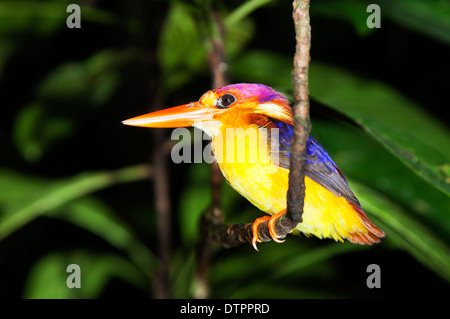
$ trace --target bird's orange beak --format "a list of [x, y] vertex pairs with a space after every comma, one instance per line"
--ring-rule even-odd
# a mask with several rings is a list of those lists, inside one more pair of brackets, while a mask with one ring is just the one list
[[166, 128], [187, 127], [199, 122], [213, 120], [213, 117], [219, 110], [213, 107], [204, 106], [197, 102], [187, 104], [157, 111], [139, 116], [131, 118], [122, 122], [124, 124], [134, 126], [158, 128]]

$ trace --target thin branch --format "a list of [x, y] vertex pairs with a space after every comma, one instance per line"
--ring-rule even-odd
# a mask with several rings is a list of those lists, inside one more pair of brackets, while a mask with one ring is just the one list
[[296, 37], [296, 51], [294, 57], [294, 70], [292, 76], [295, 102], [293, 107], [294, 121], [294, 128], [291, 149], [290, 163], [289, 184], [289, 189], [287, 195], [287, 209], [286, 216], [296, 225], [302, 221], [302, 217], [305, 191], [304, 179], [305, 173], [306, 145], [310, 132], [311, 127], [309, 113], [308, 71], [310, 60], [311, 30], [309, 12], [309, 0], [295, 0], [293, 3], [293, 15]]
[[[306, 145], [310, 130], [309, 108], [308, 85], [308, 73], [310, 58], [310, 51], [311, 33], [309, 13], [309, 0], [295, 0], [293, 3], [293, 18], [295, 27], [296, 39], [296, 50], [294, 58], [294, 68], [292, 76], [295, 102], [293, 107], [294, 121], [294, 129], [291, 147], [289, 183], [289, 187], [287, 195], [287, 210], [274, 224], [275, 232], [282, 238], [292, 231], [302, 220], [303, 206], [304, 202], [305, 190], [304, 180], [305, 172]], [[214, 233], [215, 238], [225, 247], [232, 247], [244, 243], [251, 243], [253, 238], [252, 229], [252, 224], [236, 224], [228, 226], [219, 226]], [[264, 242], [272, 240], [268, 228], [268, 220], [258, 227], [258, 238]]]
[[[169, 176], [167, 160], [172, 145], [171, 141], [166, 139], [163, 130], [152, 130], [155, 150], [153, 153], [152, 162], [154, 169], [154, 194], [156, 202], [157, 238], [157, 249], [160, 261], [160, 265], [154, 277], [153, 286], [154, 284], [153, 297], [157, 299], [165, 299], [169, 298], [170, 294], [169, 272], [170, 266], [171, 236], [171, 205], [169, 191]], [[152, 104], [154, 110], [158, 108], [160, 104], [157, 94]]]
[[[211, 38], [212, 48], [208, 55], [208, 62], [213, 75], [212, 88], [215, 89], [229, 84], [227, 76], [227, 66], [224, 42], [223, 40], [225, 32], [222, 20], [221, 19], [217, 10], [212, 10], [211, 14], [213, 18], [214, 24], [217, 30], [216, 35]], [[212, 207], [220, 208], [221, 197], [220, 186], [222, 179], [222, 175], [216, 161], [212, 165], [212, 177], [211, 179], [213, 196]]]
[[[213, 234], [216, 228], [222, 226], [224, 221], [220, 206], [221, 204], [221, 188], [222, 174], [217, 162], [213, 162], [211, 169], [212, 204], [205, 212], [202, 216], [200, 227], [203, 239], [198, 249], [197, 256], [197, 265], [194, 295], [197, 298], [206, 298], [209, 294], [208, 275], [208, 271], [211, 261], [213, 251], [214, 239]], [[224, 37], [224, 27], [217, 10], [212, 10], [211, 15], [216, 32], [211, 38], [211, 49], [208, 53], [207, 59], [213, 76], [212, 87], [213, 89], [227, 85], [228, 83], [226, 71], [227, 71], [226, 57], [223, 39]]]

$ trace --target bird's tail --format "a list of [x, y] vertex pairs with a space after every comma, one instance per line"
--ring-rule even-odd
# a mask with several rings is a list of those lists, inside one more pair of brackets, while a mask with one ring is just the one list
[[349, 203], [358, 214], [361, 220], [367, 231], [358, 231], [350, 233], [347, 238], [351, 242], [357, 244], [363, 244], [371, 245], [375, 243], [379, 243], [381, 238], [386, 236], [384, 232], [370, 221], [364, 213], [362, 209], [351, 203]]
[[355, 244], [366, 244], [370, 245], [380, 242], [380, 238], [385, 237], [385, 233], [371, 222], [360, 207], [341, 196], [338, 196], [306, 176], [305, 181], [306, 188], [303, 215], [303, 221], [295, 227], [301, 232], [307, 235], [314, 235], [320, 238], [330, 238], [342, 242], [346, 239]]

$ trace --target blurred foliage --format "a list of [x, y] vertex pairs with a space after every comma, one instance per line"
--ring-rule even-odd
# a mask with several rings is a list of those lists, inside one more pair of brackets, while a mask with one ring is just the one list
[[[295, 42], [290, 1], [265, 0], [81, 1], [81, 29], [66, 28], [68, 1], [35, 1], [0, 1], [0, 91], [3, 99], [0, 132], [0, 270], [8, 275], [0, 285], [0, 295], [12, 298], [70, 298], [129, 297], [144, 298], [152, 296], [153, 281], [158, 265], [151, 158], [154, 145], [146, 130], [123, 127], [121, 120], [146, 112], [156, 101], [167, 107], [195, 100], [212, 85], [206, 56], [219, 33], [212, 14], [218, 12], [225, 30], [225, 45], [231, 82], [255, 82], [270, 85], [292, 99], [291, 74]], [[284, 244], [269, 243], [260, 245], [258, 253], [249, 244], [226, 250], [216, 247], [209, 274], [210, 298], [322, 298], [423, 296], [436, 298], [449, 292], [450, 272], [450, 144], [445, 97], [449, 79], [448, 64], [450, 4], [444, 0], [357, 1], [353, 0], [311, 0], [312, 48], [310, 87], [313, 135], [325, 147], [346, 176], [367, 215], [388, 234], [379, 245], [368, 247], [303, 237], [289, 237]], [[196, 297], [196, 248], [200, 241], [199, 220], [210, 202], [209, 164], [171, 164], [172, 239], [170, 265], [170, 297], [189, 298]], [[222, 205], [227, 224], [253, 221], [261, 213], [223, 182]], [[366, 288], [366, 267], [375, 262], [382, 268], [382, 290]], [[381, 6], [382, 29], [369, 29], [366, 25], [368, 3], [377, 3]], [[74, 263], [82, 268], [82, 289], [66, 288], [67, 266]]]

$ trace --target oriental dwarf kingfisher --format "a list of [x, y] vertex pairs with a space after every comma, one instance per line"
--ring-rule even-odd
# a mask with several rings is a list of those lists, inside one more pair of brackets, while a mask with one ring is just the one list
[[[290, 150], [293, 131], [293, 114], [289, 101], [282, 95], [266, 85], [246, 83], [240, 83], [226, 86], [209, 91], [202, 95], [199, 101], [146, 114], [123, 121], [126, 125], [160, 128], [169, 128], [195, 126], [212, 138], [212, 150], [226, 181], [238, 192], [258, 208], [271, 216], [266, 216], [256, 219], [252, 228], [254, 249], [259, 241], [257, 233], [258, 225], [267, 220], [272, 239], [277, 242], [282, 242], [274, 229], [274, 222], [286, 211], [287, 205], [286, 199], [290, 161]], [[301, 232], [307, 236], [315, 235], [320, 238], [329, 238], [342, 242], [346, 239], [352, 243], [373, 245], [386, 235], [383, 231], [372, 223], [363, 211], [359, 202], [349, 187], [345, 178], [323, 147], [310, 136], [307, 141], [305, 175], [305, 194], [302, 221], [290, 232], [296, 234]], [[253, 129], [261, 142], [244, 144], [246, 153], [250, 155], [258, 152], [259, 156], [256, 161], [249, 161], [249, 156], [245, 157], [246, 161], [241, 162], [229, 161], [226, 152], [232, 150], [239, 152], [236, 148], [235, 137], [227, 138], [227, 129], [242, 128], [237, 134], [245, 134], [246, 130]], [[277, 138], [278, 148], [274, 151], [270, 144]], [[276, 134], [269, 134], [273, 129], [278, 129]], [[266, 152], [259, 152], [264, 148]]]

